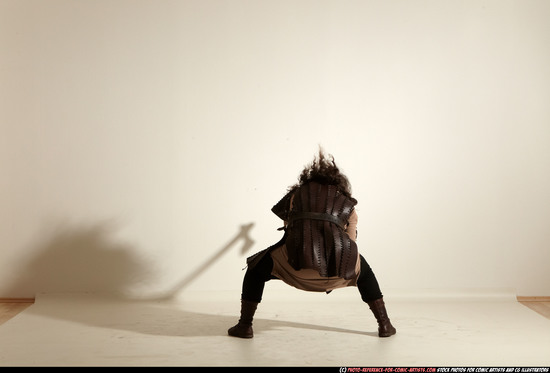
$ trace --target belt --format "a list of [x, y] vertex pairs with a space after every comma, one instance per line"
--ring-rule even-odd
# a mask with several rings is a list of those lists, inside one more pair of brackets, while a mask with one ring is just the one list
[[289, 226], [294, 220], [306, 219], [321, 220], [328, 221], [337, 225], [345, 231], [346, 222], [336, 216], [327, 213], [309, 212], [294, 212], [290, 214], [289, 221]]

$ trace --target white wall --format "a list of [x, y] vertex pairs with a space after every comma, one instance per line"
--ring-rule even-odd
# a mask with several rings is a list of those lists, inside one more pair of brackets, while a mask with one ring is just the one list
[[[0, 164], [3, 175], [0, 182], [0, 297], [32, 297], [36, 292], [121, 290], [141, 296], [173, 291], [228, 290], [239, 296], [245, 257], [278, 240], [280, 223], [270, 210], [322, 143], [349, 177], [359, 204], [359, 246], [385, 289], [514, 288], [518, 295], [550, 295], [550, 2], [545, 0], [487, 1], [325, 1], [195, 0], [191, 1], [69, 0], [0, 0]], [[240, 227], [254, 243], [248, 245]]]

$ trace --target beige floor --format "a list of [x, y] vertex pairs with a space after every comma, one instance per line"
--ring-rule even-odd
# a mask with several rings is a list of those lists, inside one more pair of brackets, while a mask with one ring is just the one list
[[[34, 304], [34, 299], [4, 299], [0, 301], [0, 325], [12, 318], [33, 304]], [[550, 297], [518, 297], [518, 302], [527, 307], [547, 318], [550, 319], [550, 300], [546, 300]], [[540, 298], [542, 299], [535, 299]]]
[[38, 296], [35, 303], [0, 325], [0, 366], [518, 366], [550, 366], [550, 320], [510, 298], [438, 299], [434, 298], [418, 299], [387, 297], [388, 310], [398, 331], [396, 336], [385, 339], [376, 337], [376, 324], [367, 307], [356, 297], [344, 295], [301, 293], [300, 297], [288, 300], [278, 297], [264, 299], [256, 315], [254, 339], [248, 340], [228, 337], [225, 330], [237, 321], [239, 304], [233, 298], [215, 294], [210, 298], [181, 299], [174, 302], [132, 301], [87, 294], [48, 294]]

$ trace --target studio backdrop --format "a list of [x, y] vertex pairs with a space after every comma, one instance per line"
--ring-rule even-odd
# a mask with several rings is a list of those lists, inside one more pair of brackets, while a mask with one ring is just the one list
[[359, 251], [368, 259], [383, 288], [410, 291], [458, 289], [513, 289], [519, 296], [550, 295], [550, 2], [543, 0], [472, 1], [322, 0], [45, 0], [0, 0], [0, 297], [32, 297], [41, 292], [115, 291], [142, 297], [227, 290], [239, 298], [246, 257], [278, 241], [281, 223], [270, 210], [322, 145], [349, 178], [357, 201]]

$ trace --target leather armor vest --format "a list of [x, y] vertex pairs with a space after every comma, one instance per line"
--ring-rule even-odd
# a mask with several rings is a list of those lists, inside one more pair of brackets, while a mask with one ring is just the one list
[[345, 233], [345, 227], [357, 201], [340, 193], [334, 185], [326, 185], [314, 182], [310, 182], [289, 193], [272, 208], [273, 212], [287, 223], [285, 239], [290, 265], [297, 270], [309, 268], [317, 270], [321, 276], [328, 277], [336, 276], [346, 279], [354, 278], [358, 253], [357, 244]]

